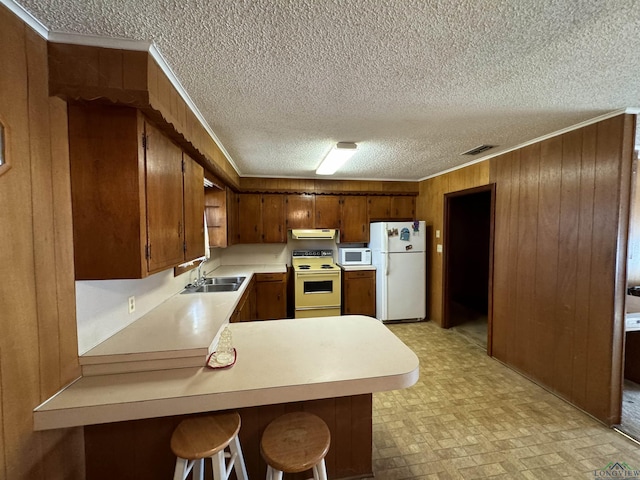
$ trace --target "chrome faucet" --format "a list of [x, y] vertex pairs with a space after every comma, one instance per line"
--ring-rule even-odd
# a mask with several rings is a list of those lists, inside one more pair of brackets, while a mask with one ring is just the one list
[[202, 268], [203, 264], [206, 262], [206, 258], [203, 258], [197, 268], [197, 278], [194, 285], [199, 286], [204, 285], [205, 281], [206, 271], [203, 271]]

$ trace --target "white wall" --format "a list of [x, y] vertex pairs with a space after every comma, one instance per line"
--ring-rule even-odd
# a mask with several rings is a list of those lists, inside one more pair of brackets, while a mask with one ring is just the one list
[[[120, 280], [76, 281], [76, 313], [78, 336], [78, 350], [81, 355], [127, 326], [169, 298], [182, 290], [186, 284], [191, 283], [196, 277], [196, 268], [175, 278], [172, 268], [146, 278], [134, 280]], [[219, 249], [212, 249], [211, 257], [203, 268], [207, 272], [220, 266], [220, 256]], [[128, 314], [128, 300], [129, 296], [135, 296], [135, 310], [132, 314]]]
[[287, 244], [245, 244], [233, 245], [220, 251], [222, 265], [255, 265], [284, 264], [291, 265], [291, 256], [293, 250], [304, 249], [330, 249], [335, 252], [334, 259], [337, 259], [337, 246], [335, 240], [293, 240], [290, 237]]

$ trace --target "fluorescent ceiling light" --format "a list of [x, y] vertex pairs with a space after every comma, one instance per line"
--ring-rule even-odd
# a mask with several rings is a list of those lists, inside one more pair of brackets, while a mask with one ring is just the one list
[[358, 146], [354, 143], [348, 142], [340, 142], [335, 146], [331, 150], [322, 162], [316, 171], [316, 174], [321, 175], [333, 175], [355, 152]]

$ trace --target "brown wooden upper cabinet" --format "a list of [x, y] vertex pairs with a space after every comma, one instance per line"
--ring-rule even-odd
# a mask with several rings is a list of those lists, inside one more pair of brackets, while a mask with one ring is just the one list
[[183, 215], [185, 227], [184, 228], [184, 261], [188, 261], [205, 255], [204, 230], [203, 212], [204, 200], [204, 170], [202, 166], [197, 163], [185, 153], [183, 153]]
[[287, 243], [287, 232], [285, 226], [285, 200], [284, 195], [272, 194], [264, 194], [262, 197], [262, 241], [265, 243]]
[[69, 105], [69, 133], [75, 269], [77, 280], [140, 278], [204, 255], [204, 204], [203, 169], [187, 156], [134, 108], [97, 105], [73, 105]]
[[341, 218], [340, 243], [365, 243], [369, 241], [369, 225], [367, 203], [367, 197], [363, 196], [343, 196], [341, 200]]
[[315, 228], [315, 200], [316, 196], [312, 194], [288, 194], [285, 199], [286, 205], [286, 229], [294, 229]]
[[261, 243], [262, 239], [262, 194], [239, 194], [238, 199], [239, 223], [238, 227], [239, 243]]
[[390, 202], [390, 215], [392, 220], [406, 220], [408, 221], [416, 219], [415, 214], [415, 196], [392, 196]]
[[286, 243], [287, 239], [285, 227], [285, 200], [283, 195], [271, 194], [263, 194], [243, 193], [237, 195], [238, 215], [238, 243]]
[[368, 213], [370, 222], [379, 221], [415, 220], [415, 196], [368, 196]]
[[341, 226], [341, 197], [337, 195], [316, 195], [315, 200], [315, 224], [313, 228], [330, 229], [339, 229]]

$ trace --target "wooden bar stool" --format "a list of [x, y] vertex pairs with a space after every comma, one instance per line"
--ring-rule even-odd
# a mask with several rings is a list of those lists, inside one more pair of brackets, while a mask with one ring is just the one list
[[[173, 480], [185, 480], [193, 469], [193, 480], [204, 480], [204, 459], [211, 458], [212, 462], [214, 480], [227, 480], [235, 465], [237, 480], [248, 480], [246, 469], [238, 437], [238, 433], [241, 425], [240, 415], [236, 412], [232, 412], [189, 418], [181, 422], [173, 432], [171, 440], [171, 449], [177, 458]], [[229, 446], [230, 454], [224, 451]], [[228, 464], [225, 459], [229, 459]]]
[[312, 469], [314, 480], [327, 480], [326, 468], [324, 459], [329, 449], [330, 443], [330, 432], [325, 422], [315, 415], [305, 412], [294, 412], [280, 416], [269, 424], [262, 435], [261, 444], [261, 453], [267, 464], [266, 480], [281, 480], [284, 473], [297, 473]]

